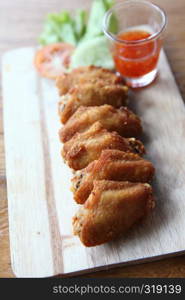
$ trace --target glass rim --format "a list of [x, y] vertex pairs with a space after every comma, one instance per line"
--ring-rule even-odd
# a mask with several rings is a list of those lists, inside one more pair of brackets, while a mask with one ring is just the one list
[[[103, 19], [103, 31], [106, 36], [110, 39], [116, 42], [123, 44], [139, 44], [147, 42], [155, 39], [159, 37], [166, 27], [167, 23], [167, 16], [165, 12], [162, 8], [157, 5], [152, 3], [153, 2], [149, 2], [142, 0], [127, 0], [122, 3], [118, 3], [113, 6], [112, 8], [107, 11]], [[109, 17], [113, 14], [114, 8], [118, 8], [123, 6], [126, 4], [135, 3], [133, 2], [141, 4], [145, 4], [157, 10], [162, 16], [162, 25], [160, 29], [156, 32], [152, 34], [148, 37], [144, 39], [140, 40], [130, 41], [126, 40], [122, 40], [116, 37], [116, 35], [107, 30], [107, 21]]]

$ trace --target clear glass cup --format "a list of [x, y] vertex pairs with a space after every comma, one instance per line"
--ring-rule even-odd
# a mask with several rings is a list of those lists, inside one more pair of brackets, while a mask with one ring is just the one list
[[161, 48], [162, 47], [163, 33], [167, 23], [167, 18], [165, 12], [157, 6], [149, 2], [140, 0], [128, 0], [114, 5], [106, 14], [103, 21], [103, 31], [110, 41], [111, 49], [115, 63], [116, 69], [125, 79], [128, 86], [135, 87], [142, 87], [148, 85], [155, 79], [157, 72], [157, 65]]

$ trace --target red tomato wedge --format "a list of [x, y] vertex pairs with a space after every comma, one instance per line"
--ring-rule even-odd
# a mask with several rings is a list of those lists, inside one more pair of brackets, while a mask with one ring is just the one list
[[71, 56], [74, 50], [74, 46], [71, 45], [66, 43], [58, 43], [54, 44], [51, 44], [44, 47], [40, 49], [36, 52], [34, 63], [36, 68], [40, 74], [44, 77], [50, 78], [51, 79], [55, 79], [64, 72], [66, 71], [69, 66]]

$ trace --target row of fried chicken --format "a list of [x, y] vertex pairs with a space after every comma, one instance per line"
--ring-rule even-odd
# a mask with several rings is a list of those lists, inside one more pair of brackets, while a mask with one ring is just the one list
[[73, 220], [73, 225], [74, 233], [78, 235], [85, 246], [95, 246], [109, 241], [128, 231], [128, 229], [148, 214], [154, 206], [154, 199], [152, 193], [152, 188], [149, 184], [153, 178], [154, 172], [154, 168], [151, 162], [141, 157], [145, 152], [145, 148], [141, 141], [136, 139], [142, 132], [142, 127], [140, 119], [131, 111], [124, 106], [127, 105], [128, 88], [123, 83], [121, 77], [108, 70], [92, 66], [90, 67], [82, 67], [62, 76], [57, 79], [57, 86], [60, 92], [61, 100], [59, 104], [59, 113], [61, 121], [64, 125], [61, 129], [59, 134], [63, 146], [62, 155], [67, 164], [76, 172], [72, 181], [72, 189], [75, 201], [82, 205]]

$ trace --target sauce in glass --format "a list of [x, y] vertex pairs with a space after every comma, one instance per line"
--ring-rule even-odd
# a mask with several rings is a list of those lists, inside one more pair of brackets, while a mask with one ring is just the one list
[[[144, 41], [152, 35], [146, 31], [140, 30], [135, 30], [133, 31], [129, 31], [121, 33], [116, 37], [120, 40], [123, 40], [123, 43], [116, 43], [114, 49], [114, 54], [113, 52], [116, 67], [117, 71], [121, 74], [126, 77], [140, 77], [147, 74], [155, 69], [157, 64], [161, 47], [161, 40], [156, 40]], [[139, 43], [131, 43], [134, 41], [142, 41]], [[129, 43], [124, 43], [125, 40]]]

